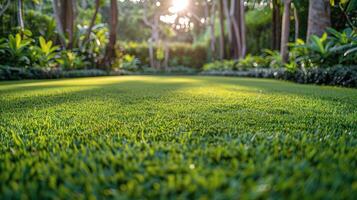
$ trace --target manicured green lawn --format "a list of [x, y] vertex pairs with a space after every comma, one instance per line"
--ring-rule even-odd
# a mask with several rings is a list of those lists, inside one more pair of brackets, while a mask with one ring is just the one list
[[357, 197], [357, 89], [310, 86], [270, 80], [206, 77], [178, 77], [132, 76], [40, 81], [0, 82], [0, 199], [25, 197], [37, 199], [59, 197], [64, 199], [100, 197], [126, 199], [174, 199], [178, 198], [195, 199], [254, 199], [259, 198], [286, 199], [353, 199]]

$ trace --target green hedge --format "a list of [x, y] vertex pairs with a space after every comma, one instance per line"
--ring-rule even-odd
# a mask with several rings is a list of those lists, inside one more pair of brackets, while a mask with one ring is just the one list
[[225, 70], [216, 70], [206, 71], [201, 73], [202, 75], [223, 76], [249, 77], [258, 78], [272, 78], [276, 79], [293, 81], [299, 83], [307, 84], [330, 85], [337, 86], [352, 87], [357, 88], [357, 66], [334, 66], [336, 67], [320, 68], [313, 68], [302, 70], [290, 71], [284, 68], [256, 68], [243, 71]]
[[[186, 43], [169, 43], [169, 61], [168, 65], [171, 67], [176, 67], [181, 66], [193, 68], [197, 69], [201, 69], [207, 61], [208, 52], [207, 51], [207, 47], [203, 45], [194, 45]], [[139, 59], [142, 66], [150, 66], [148, 43], [138, 43], [130, 42], [121, 44], [122, 52], [129, 55], [134, 56]], [[155, 51], [155, 55], [159, 54], [159, 52], [163, 52], [163, 46], [154, 47]]]

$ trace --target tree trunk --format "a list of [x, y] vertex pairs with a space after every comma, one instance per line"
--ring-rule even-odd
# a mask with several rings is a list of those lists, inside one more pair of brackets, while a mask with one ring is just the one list
[[74, 9], [73, 0], [64, 0], [64, 4], [63, 7], [64, 11], [61, 13], [63, 14], [62, 19], [64, 19], [64, 24], [65, 32], [67, 35], [68, 39], [68, 43], [67, 47], [68, 49], [72, 49], [73, 48], [74, 32]]
[[[154, 16], [153, 31], [153, 38], [154, 44], [156, 48], [156, 51], [158, 51], [160, 47], [160, 34], [159, 25], [160, 15], [157, 13], [156, 12]], [[158, 60], [156, 54], [155, 57], [154, 61], [155, 65], [155, 68], [160, 69], [161, 69], [161, 62]]]
[[219, 17], [220, 25], [220, 58], [222, 61], [225, 57], [225, 41], [224, 37], [225, 39], [224, 22], [224, 13], [223, 4], [223, 0], [220, 0], [219, 3], [219, 11], [220, 19]]
[[281, 22], [282, 16], [280, 11], [280, 7], [279, 0], [272, 0], [273, 13], [272, 22], [272, 49], [277, 50], [279, 50], [281, 45], [280, 43], [281, 41], [281, 30], [282, 20]]
[[152, 37], [151, 37], [148, 42], [149, 48], [149, 53], [150, 63], [150, 67], [153, 68], [155, 67], [155, 63], [154, 48], [153, 41]]
[[284, 64], [285, 63], [288, 61], [289, 54], [288, 56], [288, 46], [290, 30], [290, 14], [291, 0], [284, 0], [284, 6], [283, 21], [282, 28], [281, 47], [281, 56]]
[[116, 38], [117, 34], [118, 16], [118, 11], [117, 0], [111, 0], [111, 9], [109, 27], [110, 25], [109, 38], [109, 42], [107, 46], [106, 53], [104, 61], [104, 64], [107, 68], [108, 70], [110, 66], [111, 67], [113, 60], [115, 56], [115, 48], [117, 37]]
[[240, 8], [240, 2], [232, 2], [232, 10], [236, 10], [236, 12], [232, 12], [231, 15], [232, 19], [232, 23], [234, 32], [234, 39], [233, 39], [235, 42], [235, 56], [233, 56], [237, 59], [242, 58], [242, 46], [241, 29], [239, 22], [241, 22]]
[[66, 47], [66, 43], [65, 38], [64, 31], [61, 19], [60, 6], [58, 2], [58, 0], [53, 0], [52, 3], [53, 9], [53, 13], [56, 23], [56, 28], [59, 35], [59, 39], [63, 48], [65, 49]]
[[308, 39], [311, 35], [315, 35], [320, 36], [325, 32], [326, 28], [331, 26], [331, 21], [330, 17], [331, 13], [330, 8], [330, 1], [328, 0], [310, 0], [309, 11], [308, 24], [308, 28], [307, 37]]
[[205, 11], [206, 19], [209, 19], [208, 23], [210, 35], [210, 47], [211, 59], [214, 60], [216, 50], [215, 49], [216, 44], [215, 29], [215, 21], [216, 3], [214, 0], [212, 3], [211, 10], [209, 7], [209, 1], [207, 0], [205, 0]]
[[232, 42], [232, 30], [230, 12], [228, 0], [223, 0], [224, 13], [226, 18], [226, 23], [228, 39], [228, 44], [231, 44]]
[[300, 32], [299, 28], [300, 30], [299, 22], [300, 24], [299, 20], [298, 11], [295, 5], [294, 3], [294, 13], [295, 29], [295, 40], [296, 42], [299, 37], [299, 30]]
[[17, 12], [18, 16], [18, 24], [22, 31], [23, 29], [24, 31], [24, 27], [23, 14], [23, 4], [22, 0], [18, 0], [18, 12], [17, 10], [18, 14]]
[[95, 5], [95, 11], [91, 20], [91, 22], [88, 28], [86, 36], [84, 40], [84, 44], [86, 44], [90, 38], [91, 33], [95, 23], [95, 19], [96, 20], [100, 5], [100, 0], [96, 0]]
[[242, 58], [245, 58], [247, 50], [246, 39], [246, 30], [245, 19], [245, 15], [244, 0], [240, 0], [240, 5], [239, 3], [240, 9], [240, 20], [239, 25], [240, 23], [240, 28], [241, 34], [240, 32], [241, 37], [242, 53]]
[[65, 40], [66, 36], [68, 39], [68, 43], [66, 45], [64, 41], [61, 42], [64, 43], [64, 47], [68, 47], [66, 48], [71, 49], [73, 48], [74, 30], [74, 13], [73, 8], [74, 10], [74, 5], [72, 0], [64, 0], [60, 1], [56, 0], [53, 0], [53, 6], [55, 18], [57, 22], [57, 29], [60, 35], [62, 35], [62, 39], [60, 40]]
[[167, 41], [164, 41], [164, 50], [165, 54], [163, 66], [165, 69], [165, 70], [168, 69], [169, 65], [170, 50], [169, 45]]

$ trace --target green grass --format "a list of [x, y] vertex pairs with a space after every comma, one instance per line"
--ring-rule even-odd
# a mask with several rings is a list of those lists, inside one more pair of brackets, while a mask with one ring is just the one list
[[13, 198], [40, 198], [85, 199], [89, 198], [146, 199], [253, 199], [261, 198], [284, 199], [354, 199], [357, 195], [357, 89], [310, 86], [272, 80], [210, 77], [174, 77], [133, 76], [40, 81], [0, 82], [0, 199]]

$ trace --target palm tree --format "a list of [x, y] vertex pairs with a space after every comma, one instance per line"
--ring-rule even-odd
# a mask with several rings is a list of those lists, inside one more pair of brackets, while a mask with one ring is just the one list
[[18, 14], [18, 24], [22, 31], [23, 29], [24, 31], [24, 27], [23, 14], [23, 2], [22, 0], [18, 0], [18, 12], [17, 10]]
[[[74, 32], [74, 4], [73, 0], [60, 0], [62, 1], [57, 0], [53, 0], [52, 2], [53, 6], [54, 16], [56, 20], [57, 26], [57, 30], [60, 36], [61, 42], [63, 47], [66, 48], [71, 49], [73, 48]], [[68, 43], [66, 45], [66, 41], [65, 39], [66, 35], [68, 39]]]
[[109, 67], [110, 67], [115, 56], [115, 48], [117, 37], [118, 16], [118, 9], [117, 0], [110, 0], [111, 3], [110, 10], [111, 8], [109, 26], [110, 26], [109, 37], [109, 41], [107, 46], [106, 53], [105, 57], [103, 61], [104, 66]]
[[219, 16], [220, 32], [220, 58], [222, 61], [225, 57], [225, 41], [224, 37], [225, 37], [224, 18], [224, 9], [223, 0], [219, 0]]
[[272, 47], [274, 50], [278, 50], [280, 48], [281, 44], [280, 45], [281, 39], [281, 29], [282, 21], [281, 8], [280, 10], [281, 6], [280, 0], [272, 0], [272, 7], [273, 11], [272, 22]]
[[284, 9], [282, 27], [281, 46], [281, 56], [283, 60], [284, 63], [288, 61], [288, 46], [290, 30], [290, 13], [291, 1], [293, 0], [284, 0]]
[[311, 35], [314, 35], [321, 36], [325, 31], [327, 27], [331, 26], [331, 21], [330, 17], [331, 13], [330, 8], [330, 1], [328, 0], [310, 0], [309, 10], [308, 25], [308, 30], [307, 35], [308, 39]]

